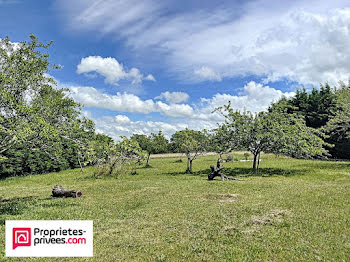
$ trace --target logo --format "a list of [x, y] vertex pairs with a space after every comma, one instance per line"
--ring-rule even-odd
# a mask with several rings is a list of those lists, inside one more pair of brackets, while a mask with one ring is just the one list
[[6, 220], [5, 227], [5, 253], [7, 257], [93, 257], [93, 221], [89, 220]]
[[13, 249], [15, 249], [20, 246], [31, 246], [31, 228], [13, 228]]

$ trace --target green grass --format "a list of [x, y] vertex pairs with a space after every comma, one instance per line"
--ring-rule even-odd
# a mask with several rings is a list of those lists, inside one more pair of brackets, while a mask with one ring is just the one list
[[[0, 204], [0, 256], [4, 257], [4, 224], [7, 219], [23, 219], [38, 220], [63, 219], [67, 220], [90, 219], [94, 220], [94, 258], [53, 258], [29, 258], [24, 261], [350, 261], [350, 166], [348, 162], [315, 161], [297, 160], [264, 155], [261, 164], [261, 172], [257, 174], [250, 172], [251, 162], [224, 163], [228, 173], [239, 177], [244, 181], [207, 181], [206, 177], [209, 171], [209, 166], [216, 163], [216, 156], [206, 156], [194, 161], [194, 175], [183, 174], [187, 162], [176, 163], [177, 158], [151, 159], [152, 168], [141, 168], [137, 170], [138, 175], [98, 179], [92, 178], [93, 168], [87, 168], [83, 174], [78, 170], [72, 170], [56, 173], [0, 180], [0, 194], [4, 199]], [[84, 196], [79, 199], [54, 199], [50, 198], [51, 188], [56, 183], [69, 188], [82, 190]], [[23, 261], [23, 259], [12, 258], [7, 261]], [[242, 159], [243, 153], [233, 155]]]

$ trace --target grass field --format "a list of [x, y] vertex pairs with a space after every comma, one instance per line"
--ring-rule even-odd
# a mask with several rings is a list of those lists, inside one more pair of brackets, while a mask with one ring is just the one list
[[[26, 259], [25, 261], [350, 261], [350, 162], [317, 161], [297, 160], [264, 155], [259, 174], [250, 173], [252, 162], [242, 162], [224, 163], [228, 174], [240, 177], [244, 181], [206, 181], [210, 164], [215, 164], [216, 156], [206, 156], [194, 161], [194, 175], [183, 174], [187, 162], [177, 163], [177, 158], [151, 159], [152, 168], [141, 168], [137, 170], [138, 175], [96, 179], [92, 177], [93, 168], [87, 168], [83, 174], [78, 170], [72, 170], [56, 173], [0, 180], [0, 196], [4, 198], [0, 205], [0, 244], [1, 256], [4, 260], [4, 242], [5, 220], [10, 219], [50, 220], [59, 219], [69, 220], [88, 219], [94, 220], [94, 258], [51, 259], [39, 258]], [[83, 190], [84, 197], [77, 199], [54, 199], [50, 197], [51, 187], [56, 184], [61, 184], [65, 187]], [[13, 258], [6, 261], [24, 261]], [[244, 158], [236, 153], [235, 157]]]

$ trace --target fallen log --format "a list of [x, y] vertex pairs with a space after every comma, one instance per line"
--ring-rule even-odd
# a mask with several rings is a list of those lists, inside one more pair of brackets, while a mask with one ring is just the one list
[[210, 166], [211, 172], [212, 173], [208, 174], [208, 180], [214, 180], [215, 177], [221, 177], [221, 180], [224, 181], [225, 179], [228, 180], [233, 180], [242, 181], [240, 180], [235, 178], [229, 177], [224, 174], [219, 171], [221, 171], [225, 168], [223, 167], [221, 167], [221, 159], [218, 159], [217, 163], [217, 167], [216, 168], [212, 165]]
[[82, 196], [82, 192], [79, 190], [69, 190], [60, 185], [55, 185], [52, 189], [52, 197], [70, 197], [75, 198], [80, 197]]

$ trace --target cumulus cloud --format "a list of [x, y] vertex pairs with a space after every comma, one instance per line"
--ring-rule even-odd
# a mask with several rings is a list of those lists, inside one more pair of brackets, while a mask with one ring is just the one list
[[204, 66], [194, 71], [194, 74], [199, 77], [199, 79], [203, 80], [220, 81], [222, 80], [221, 76], [213, 71], [210, 67], [208, 67]]
[[149, 74], [143, 79], [155, 82], [156, 81], [153, 75], [151, 74]]
[[90, 56], [88, 57], [82, 58], [80, 63], [77, 67], [77, 74], [87, 74], [93, 72], [95, 72], [106, 78], [105, 79], [105, 82], [111, 84], [117, 84], [121, 80], [131, 80], [133, 84], [138, 84], [142, 82], [142, 80], [155, 81], [155, 78], [150, 74], [145, 77], [141, 73], [138, 68], [132, 68], [128, 71], [124, 69], [123, 65], [114, 58], [110, 57], [104, 58], [100, 56]]
[[99, 108], [123, 112], [129, 112], [147, 114], [154, 112], [158, 112], [166, 116], [175, 117], [189, 117], [193, 115], [193, 109], [191, 106], [184, 104], [171, 104], [169, 105], [159, 101], [156, 102], [151, 99], [145, 100], [140, 99], [139, 97], [133, 94], [125, 93], [117, 93], [116, 95], [112, 95], [104, 93], [102, 93], [98, 90], [96, 88], [83, 86], [69, 86], [70, 91], [70, 95], [73, 99], [87, 107]]
[[174, 8], [174, 15], [169, 15], [167, 11], [172, 2], [148, 0], [135, 4], [137, 0], [123, 1], [79, 1], [73, 5], [67, 4], [67, 0], [60, 0], [64, 10], [70, 14], [72, 28], [79, 30], [88, 30], [117, 35], [136, 50], [143, 49], [152, 50], [152, 55], [156, 53], [169, 71], [176, 74], [180, 78], [191, 81], [219, 81], [223, 78], [252, 74], [264, 77], [266, 83], [286, 78], [303, 84], [316, 84], [326, 81], [333, 83], [339, 80], [347, 80], [350, 74], [350, 11], [346, 0], [335, 0], [285, 1], [277, 3], [272, 0], [238, 1], [223, 1], [221, 7], [206, 7], [210, 3], [201, 4], [192, 9], [178, 11]]
[[93, 87], [81, 86], [63, 86], [70, 88], [70, 95], [73, 99], [87, 107], [104, 109], [121, 112], [139, 113], [146, 114], [157, 112], [165, 116], [202, 120], [215, 121], [222, 121], [222, 118], [217, 114], [212, 114], [216, 107], [226, 105], [230, 101], [233, 109], [242, 111], [247, 110], [254, 113], [266, 110], [271, 103], [277, 101], [283, 97], [291, 97], [296, 94], [293, 92], [283, 92], [265, 85], [251, 81], [243, 87], [242, 92], [237, 95], [217, 93], [212, 98], [201, 98], [199, 103], [192, 105], [174, 103], [179, 101], [184, 102], [185, 93], [177, 92], [164, 92], [155, 99], [164, 98], [170, 103], [168, 104], [161, 101], [155, 101], [151, 99], [143, 100], [134, 94], [126, 93], [118, 93], [114, 95], [103, 93]]
[[128, 137], [135, 133], [140, 134], [144, 134], [148, 135], [152, 133], [157, 133], [160, 129], [165, 136], [169, 139], [174, 132], [188, 128], [196, 130], [201, 130], [205, 128], [209, 130], [214, 128], [217, 126], [216, 122], [204, 120], [198, 120], [194, 121], [190, 119], [179, 121], [171, 121], [167, 122], [163, 121], [132, 121], [127, 115], [106, 116], [98, 118], [94, 118], [90, 111], [83, 111], [84, 115], [88, 116], [91, 119], [96, 123], [96, 132], [106, 134], [110, 136], [115, 140], [119, 140], [121, 136], [126, 136]]
[[91, 113], [85, 110], [84, 115], [94, 120], [96, 124], [97, 131], [111, 136], [117, 140], [122, 135], [130, 136], [134, 133], [147, 134], [161, 130], [169, 137], [175, 132], [182, 129], [187, 128], [198, 130], [206, 129], [210, 130], [216, 127], [218, 123], [224, 121], [223, 117], [217, 113], [212, 113], [217, 107], [225, 105], [230, 101], [233, 109], [242, 111], [247, 110], [255, 113], [266, 110], [271, 103], [278, 100], [283, 97], [291, 97], [296, 94], [292, 92], [283, 92], [265, 85], [251, 81], [243, 87], [242, 91], [239, 95], [223, 94], [219, 93], [210, 98], [202, 98], [198, 104], [193, 107], [186, 104], [167, 104], [160, 101], [156, 102], [152, 100], [143, 100], [132, 94], [122, 94], [118, 93], [115, 95], [104, 94], [91, 87], [70, 87], [72, 98], [88, 107], [107, 109], [120, 112], [141, 113], [147, 114], [157, 112], [168, 117], [163, 121], [132, 121], [128, 116], [119, 114], [113, 117], [107, 116], [97, 118], [93, 118]]
[[115, 116], [107, 116], [100, 118], [96, 119], [92, 118], [96, 124], [96, 130], [97, 132], [106, 134], [110, 136], [115, 140], [119, 140], [121, 136], [130, 136], [135, 133], [140, 134], [147, 134], [156, 133], [160, 130], [169, 138], [174, 133], [187, 127], [187, 124], [173, 124], [164, 122], [156, 121], [131, 121], [130, 118], [124, 115], [117, 115]]
[[157, 99], [164, 99], [168, 102], [172, 104], [175, 104], [185, 102], [189, 99], [189, 95], [187, 93], [181, 92], [171, 92], [167, 91], [162, 93], [158, 96], [154, 98]]
[[222, 94], [218, 93], [211, 98], [202, 98], [200, 107], [196, 111], [195, 116], [200, 119], [210, 119], [219, 121], [222, 120], [221, 116], [217, 114], [211, 114], [217, 107], [227, 105], [229, 101], [234, 110], [244, 111], [246, 110], [255, 113], [263, 111], [267, 109], [272, 102], [276, 102], [283, 97], [289, 98], [294, 96], [296, 94], [293, 92], [287, 92], [283, 93], [282, 91], [251, 81], [243, 87], [243, 92], [239, 95]]

